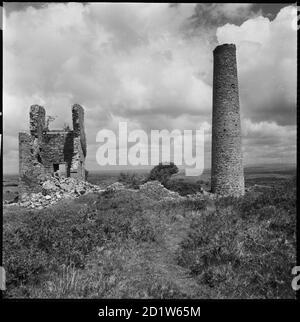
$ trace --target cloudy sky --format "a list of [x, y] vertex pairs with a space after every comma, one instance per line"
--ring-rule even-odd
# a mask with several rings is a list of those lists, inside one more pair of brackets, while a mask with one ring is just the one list
[[166, 129], [195, 130], [201, 126], [205, 128], [205, 167], [210, 167], [212, 96], [212, 51], [218, 44], [236, 43], [237, 53], [243, 137], [244, 163], [248, 165], [274, 163], [296, 163], [296, 47], [297, 11], [293, 5], [223, 4], [192, 4], [134, 3], [129, 4], [99, 3], [34, 3], [4, 3], [3, 32], [3, 69], [4, 167], [4, 173], [18, 172], [18, 131], [29, 131], [29, 109], [31, 104], [39, 104], [44, 106], [48, 115], [57, 117], [50, 127], [59, 129], [65, 123], [71, 124], [71, 107], [75, 102], [85, 107], [85, 122], [88, 146], [87, 169], [92, 170], [102, 170], [96, 162], [96, 152], [99, 145], [96, 141], [96, 133], [104, 128], [117, 130], [119, 121], [127, 121], [129, 129]]

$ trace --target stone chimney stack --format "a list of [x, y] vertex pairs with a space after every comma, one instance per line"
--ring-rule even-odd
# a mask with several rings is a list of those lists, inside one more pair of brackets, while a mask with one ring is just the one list
[[226, 195], [239, 196], [244, 194], [244, 179], [242, 153], [240, 113], [237, 69], [236, 56], [236, 46], [233, 44], [224, 44], [216, 47], [213, 53], [214, 57], [213, 84], [213, 105], [212, 128], [212, 161], [211, 188], [213, 193], [226, 196]]

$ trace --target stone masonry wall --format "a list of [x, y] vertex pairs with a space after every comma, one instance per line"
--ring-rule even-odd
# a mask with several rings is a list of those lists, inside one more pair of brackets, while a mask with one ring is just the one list
[[54, 164], [70, 164], [72, 159], [73, 153], [73, 131], [64, 131], [58, 132], [54, 131], [52, 132], [50, 131], [45, 133], [40, 142], [41, 154], [42, 163], [47, 167]]
[[36, 193], [41, 191], [40, 181], [45, 173], [45, 169], [39, 161], [35, 150], [37, 138], [26, 133], [19, 133], [19, 192], [20, 196], [22, 196], [30, 191]]
[[44, 107], [37, 105], [32, 105], [30, 109], [30, 131], [31, 135], [37, 137], [41, 137], [45, 128], [45, 119], [46, 113]]
[[86, 143], [86, 139], [84, 127], [84, 110], [80, 105], [76, 104], [72, 108], [73, 130], [74, 134], [73, 155], [71, 163], [70, 173], [71, 177], [80, 178], [85, 179], [85, 159], [87, 151]]
[[213, 97], [212, 137], [212, 175], [211, 180], [212, 192], [222, 195], [233, 195], [238, 196], [244, 194], [244, 180], [242, 156], [241, 131], [238, 84], [236, 57], [236, 48], [234, 44], [224, 44], [215, 48], [214, 53]]
[[52, 175], [57, 167], [64, 164], [66, 169], [65, 175], [68, 177], [72, 176], [85, 181], [85, 167], [86, 145], [84, 126], [84, 111], [82, 107], [76, 104], [72, 109], [74, 130], [50, 130], [46, 128], [45, 119], [46, 115], [45, 110], [42, 106], [36, 105], [32, 105], [30, 109], [30, 133], [19, 133], [19, 195], [21, 200], [24, 195], [31, 193], [37, 193], [41, 191], [41, 184], [48, 175]]

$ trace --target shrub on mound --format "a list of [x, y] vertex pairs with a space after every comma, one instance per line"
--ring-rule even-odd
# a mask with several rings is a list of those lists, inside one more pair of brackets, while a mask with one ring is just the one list
[[173, 174], [178, 173], [179, 170], [177, 166], [172, 162], [168, 163], [170, 164], [166, 164], [160, 163], [152, 169], [147, 179], [147, 181], [151, 181], [155, 180], [159, 181], [163, 184], [166, 183], [166, 182]]

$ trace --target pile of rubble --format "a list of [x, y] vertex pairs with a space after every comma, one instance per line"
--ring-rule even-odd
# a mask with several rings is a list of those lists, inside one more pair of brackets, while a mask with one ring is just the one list
[[54, 204], [63, 199], [73, 199], [85, 194], [90, 193], [102, 192], [105, 191], [98, 186], [90, 183], [86, 181], [82, 181], [74, 178], [58, 177], [49, 177], [46, 181], [42, 183], [41, 189], [42, 191], [38, 193], [32, 193], [27, 195], [23, 195], [19, 205], [24, 207], [42, 209], [46, 207]]
[[189, 194], [184, 197], [188, 200], [194, 201], [192, 200], [199, 200], [216, 199], [217, 197], [217, 195], [209, 192], [203, 189], [201, 189], [201, 192], [198, 192], [194, 194]]
[[139, 190], [147, 196], [152, 199], [157, 200], [173, 199], [179, 199], [184, 198], [177, 193], [178, 192], [171, 191], [166, 188], [158, 181], [149, 181], [144, 184], [141, 185]]
[[[74, 199], [87, 193], [114, 192], [120, 190], [131, 190], [136, 192], [140, 191], [148, 197], [154, 200], [161, 201], [171, 200], [174, 201], [179, 201], [188, 199], [192, 200], [199, 199], [214, 199], [214, 195], [204, 191], [198, 193], [193, 195], [182, 196], [178, 193], [167, 189], [158, 181], [149, 181], [141, 185], [138, 190], [127, 189], [122, 183], [116, 182], [108, 186], [104, 189], [97, 185], [94, 185], [88, 182], [73, 178], [68, 178], [61, 176], [53, 176], [51, 177], [47, 177], [46, 181], [41, 183], [41, 192], [35, 193], [31, 193], [27, 195], [23, 195], [21, 200], [18, 203], [19, 205], [27, 208], [42, 209], [52, 205], [63, 199]], [[15, 204], [15, 200], [14, 202], [11, 204]]]
[[118, 190], [122, 190], [127, 188], [121, 183], [117, 181], [106, 187], [105, 191], [114, 192]]

